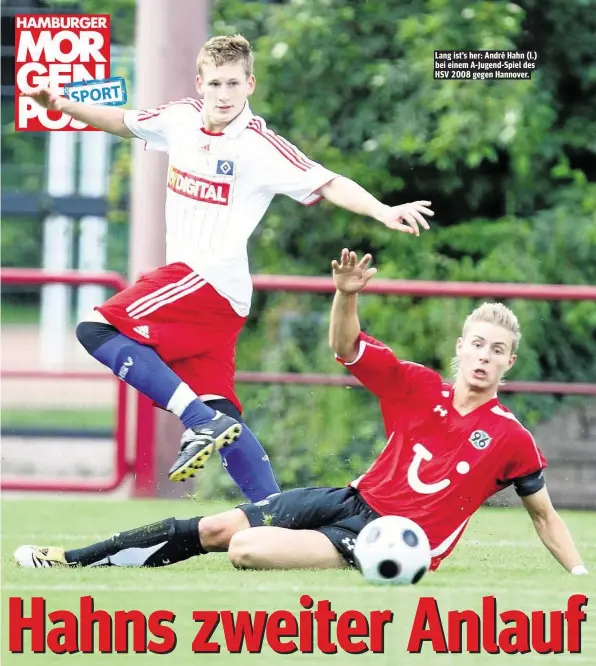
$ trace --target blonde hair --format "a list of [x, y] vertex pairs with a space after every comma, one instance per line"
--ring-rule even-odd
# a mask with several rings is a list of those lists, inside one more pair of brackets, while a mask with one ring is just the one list
[[213, 65], [217, 67], [228, 64], [238, 62], [242, 62], [247, 77], [252, 76], [254, 62], [251, 45], [247, 39], [239, 33], [231, 36], [217, 36], [210, 39], [206, 42], [200, 51], [197, 58], [197, 72], [201, 75], [201, 70], [204, 65]]
[[[521, 331], [519, 322], [517, 317], [510, 308], [501, 303], [493, 303], [485, 302], [470, 313], [464, 323], [462, 330], [462, 337], [465, 337], [471, 325], [480, 322], [493, 324], [501, 327], [509, 331], [513, 334], [513, 339], [511, 353], [516, 353], [521, 339]], [[451, 362], [451, 372], [455, 378], [459, 370], [459, 360], [455, 356]]]

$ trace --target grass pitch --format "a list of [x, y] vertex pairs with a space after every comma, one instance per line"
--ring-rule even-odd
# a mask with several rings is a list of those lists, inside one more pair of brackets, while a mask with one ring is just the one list
[[[65, 655], [31, 654], [29, 632], [25, 632], [25, 654], [8, 654], [8, 597], [21, 596], [28, 611], [33, 596], [44, 596], [48, 612], [62, 608], [78, 613], [80, 597], [92, 594], [96, 608], [112, 611], [139, 609], [147, 615], [160, 608], [175, 612], [176, 648], [169, 654], [70, 654], [68, 663], [107, 666], [164, 663], [186, 666], [210, 662], [214, 666], [291, 663], [303, 663], [312, 666], [350, 663], [382, 666], [504, 663], [513, 656], [505, 654], [435, 654], [426, 642], [420, 654], [409, 654], [406, 648], [420, 596], [435, 597], [446, 628], [447, 611], [472, 609], [480, 613], [483, 596], [495, 595], [498, 612], [514, 608], [528, 613], [534, 610], [565, 610], [569, 596], [576, 593], [588, 595], [587, 619], [582, 626], [582, 654], [524, 654], [525, 664], [596, 664], [596, 513], [562, 512], [592, 575], [576, 578], [565, 573], [540, 543], [525, 512], [520, 509], [482, 509], [473, 520], [458, 548], [436, 573], [426, 575], [417, 587], [383, 588], [367, 585], [356, 571], [253, 572], [233, 570], [224, 554], [210, 555], [162, 569], [136, 569], [20, 570], [12, 561], [12, 552], [21, 544], [80, 546], [106, 538], [115, 532], [171, 516], [182, 518], [227, 509], [229, 505], [218, 503], [199, 505], [191, 501], [98, 501], [69, 497], [61, 499], [4, 500], [2, 507], [2, 665], [64, 664]], [[296, 614], [302, 609], [298, 600], [305, 593], [316, 601], [327, 599], [338, 616], [343, 611], [356, 609], [367, 615], [374, 610], [391, 610], [395, 616], [384, 632], [384, 652], [349, 655], [340, 650], [335, 654], [313, 653], [276, 654], [265, 643], [261, 654], [231, 654], [226, 648], [220, 626], [211, 638], [223, 645], [218, 654], [193, 654], [191, 647], [198, 625], [192, 621], [192, 610], [288, 610]], [[45, 631], [53, 627], [48, 620]], [[498, 622], [497, 631], [505, 626]]]

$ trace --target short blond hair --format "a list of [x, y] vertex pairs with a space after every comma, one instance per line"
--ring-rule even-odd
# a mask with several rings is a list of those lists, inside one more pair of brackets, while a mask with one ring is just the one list
[[217, 67], [236, 62], [242, 62], [247, 77], [251, 76], [253, 72], [254, 59], [250, 42], [241, 34], [226, 36], [217, 36], [213, 37], [207, 41], [200, 51], [197, 58], [197, 71], [200, 75], [204, 65], [213, 65]]
[[[495, 302], [496, 303], [485, 302], [472, 311], [465, 320], [462, 330], [462, 337], [465, 337], [471, 325], [481, 322], [493, 324], [501, 327], [509, 331], [513, 334], [512, 348], [511, 353], [514, 354], [518, 349], [521, 338], [521, 330], [518, 318], [511, 309], [501, 303]], [[455, 356], [451, 362], [451, 371], [453, 376], [457, 376], [459, 369], [459, 359]]]
[[521, 338], [521, 331], [519, 322], [517, 317], [510, 308], [501, 303], [491, 303], [485, 302], [474, 310], [465, 320], [462, 331], [462, 336], [464, 338], [471, 324], [479, 322], [494, 324], [503, 328], [513, 333], [512, 354], [517, 351]]

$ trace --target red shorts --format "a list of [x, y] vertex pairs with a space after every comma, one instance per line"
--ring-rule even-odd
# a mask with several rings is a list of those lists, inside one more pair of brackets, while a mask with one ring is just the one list
[[142, 344], [153, 347], [166, 364], [198, 395], [213, 394], [229, 399], [242, 411], [242, 407], [235, 393], [235, 351], [237, 338], [247, 319], [237, 314], [228, 301], [209, 284], [184, 263], [174, 263], [142, 276], [135, 284], [115, 295], [101, 306], [96, 308], [118, 331]]

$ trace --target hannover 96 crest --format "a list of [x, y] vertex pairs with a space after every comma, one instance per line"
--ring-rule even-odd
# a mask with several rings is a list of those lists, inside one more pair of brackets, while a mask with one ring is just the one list
[[481, 430], [475, 430], [469, 438], [470, 443], [476, 448], [480, 450], [487, 448], [491, 441], [491, 437], [485, 432]]

